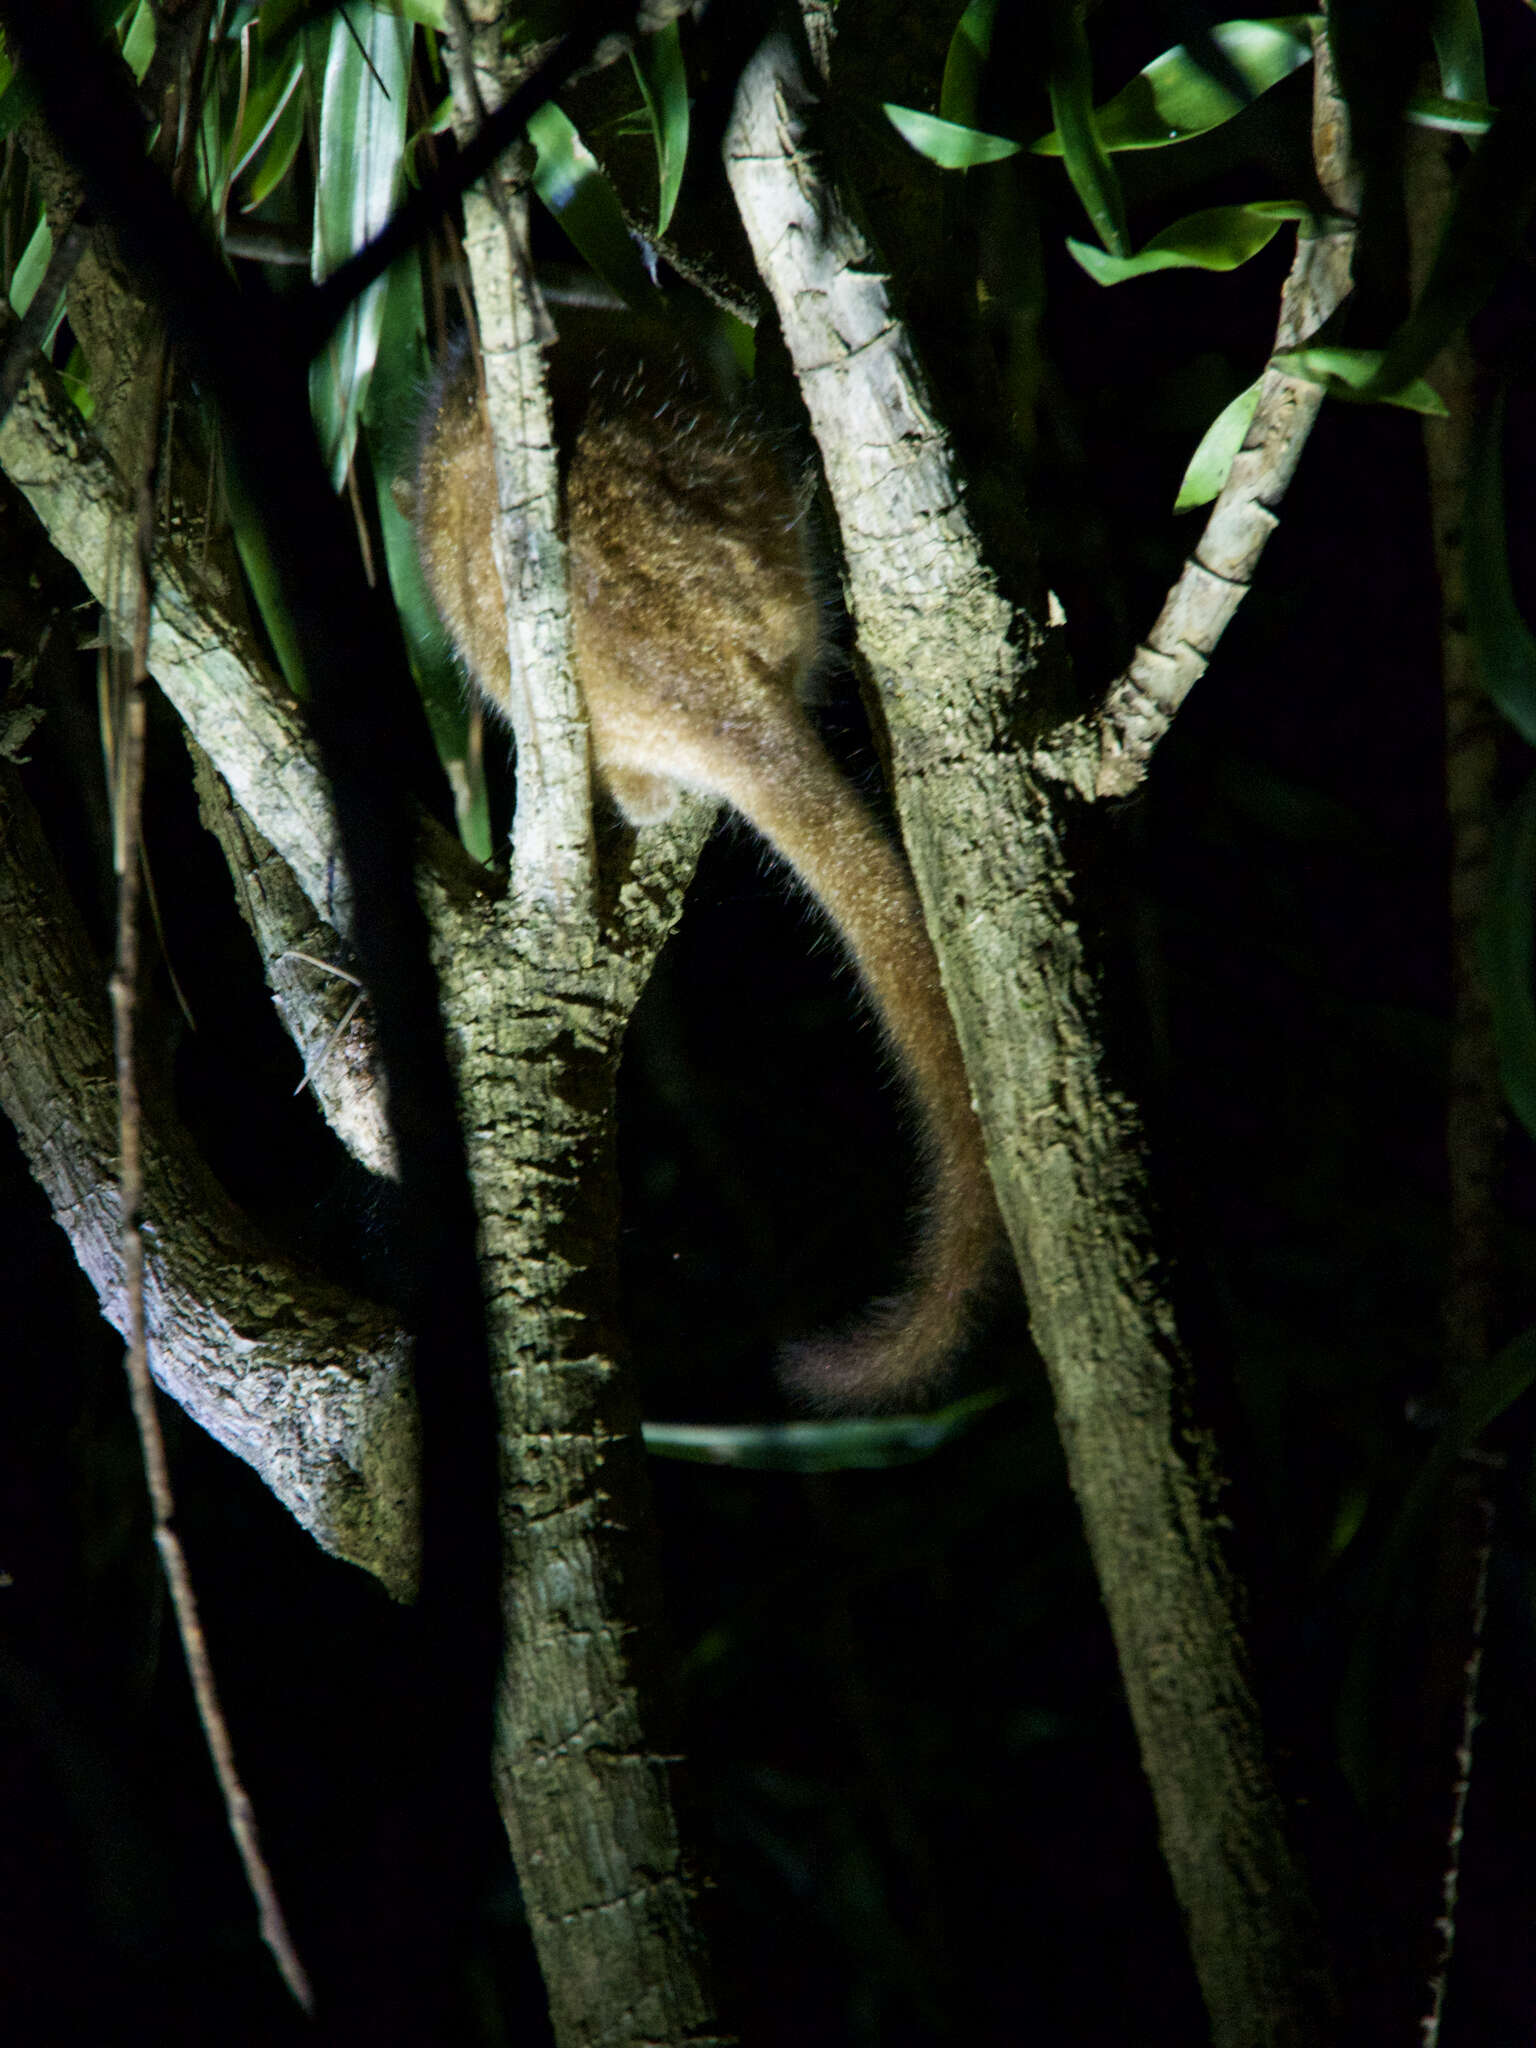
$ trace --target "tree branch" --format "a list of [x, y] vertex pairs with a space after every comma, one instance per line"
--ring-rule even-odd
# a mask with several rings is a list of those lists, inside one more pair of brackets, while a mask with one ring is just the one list
[[[248, 1463], [324, 1548], [373, 1572], [397, 1598], [409, 1598], [417, 1570], [416, 1428], [406, 1340], [394, 1319], [260, 1246], [185, 1137], [160, 1112], [146, 1119], [146, 1316], [151, 1363], [158, 1383], [213, 1437]], [[121, 1332], [127, 1322], [116, 1189], [117, 1127], [110, 1028], [99, 971], [19, 779], [6, 767], [0, 783], [0, 1101], [108, 1319]]]
[[1080, 929], [1066, 844], [1073, 796], [1024, 756], [1016, 708], [1046, 638], [1036, 621], [1013, 618], [982, 556], [909, 344], [890, 308], [879, 266], [807, 149], [807, 93], [787, 42], [772, 38], [744, 73], [727, 146], [728, 171], [813, 421], [845, 541], [854, 623], [888, 717], [897, 805], [978, 1100], [1001, 1208], [1026, 1282], [1034, 1336], [1050, 1373], [1062, 1441], [1116, 1643], [1120, 1667], [1218, 2048], [1313, 2048], [1330, 2037], [1334, 2001], [1312, 1911], [1268, 1769], [1222, 1534], [1222, 1483], [1215, 1443], [1198, 1427], [1195, 1377], [1176, 1330], [1147, 1212], [1143, 1134], [1104, 1061], [1096, 980]]
[[243, 917], [257, 945], [278, 1013], [303, 1062], [305, 1077], [324, 1118], [354, 1159], [374, 1174], [395, 1177], [394, 1145], [388, 1124], [381, 1069], [363, 989], [348, 964], [351, 957], [334, 928], [318, 918], [291, 870], [235, 801], [210, 757], [187, 735], [201, 819], [223, 850]]
[[[587, 720], [571, 661], [569, 607], [553, 419], [542, 356], [552, 329], [533, 280], [528, 256], [526, 195], [505, 184], [492, 164], [483, 183], [465, 196], [464, 248], [474, 285], [479, 356], [499, 496], [492, 543], [505, 602], [511, 687], [509, 710], [517, 748], [518, 798], [513, 837], [512, 898], [533, 911], [558, 911], [557, 942], [568, 943], [591, 924], [595, 878]], [[503, 107], [519, 103], [518, 57], [509, 58], [498, 13], [474, 27], [461, 4], [447, 51], [460, 144], [472, 155]]]
[[[265, 663], [218, 583], [162, 538], [153, 557], [154, 600], [149, 649], [149, 668], [193, 735], [212, 757], [237, 800], [283, 857], [319, 913], [350, 939], [353, 918], [350, 886], [337, 856], [337, 829], [331, 794], [303, 708]], [[0, 465], [31, 504], [60, 553], [73, 565], [125, 644], [132, 638], [131, 591], [121, 574], [123, 535], [132, 528], [127, 493], [115, 464], [47, 366], [35, 363], [0, 431]]]
[[[1200, 539], [1141, 647], [1105, 694], [1094, 793], [1101, 797], [1127, 796], [1145, 776], [1152, 754], [1246, 596], [1325, 396], [1323, 387], [1270, 367], [1265, 370], [1252, 423]], [[1300, 233], [1292, 267], [1285, 284], [1272, 354], [1295, 349], [1313, 340], [1349, 294], [1360, 183], [1349, 154], [1347, 111], [1339, 97], [1325, 21], [1314, 27], [1313, 152], [1319, 183], [1336, 210], [1336, 219]]]

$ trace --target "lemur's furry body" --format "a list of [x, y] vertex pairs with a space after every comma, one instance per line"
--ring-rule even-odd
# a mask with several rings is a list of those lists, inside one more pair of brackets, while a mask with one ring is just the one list
[[[912, 1288], [851, 1334], [797, 1346], [787, 1368], [793, 1384], [824, 1407], [889, 1407], [921, 1394], [942, 1375], [963, 1338], [977, 1287], [994, 1253], [998, 1227], [981, 1141], [931, 944], [902, 860], [823, 749], [798, 696], [817, 651], [821, 624], [795, 494], [763, 440], [712, 411], [663, 401], [639, 378], [623, 395], [595, 405], [576, 439], [565, 485], [573, 654], [589, 717], [596, 766], [619, 808], [637, 826], [665, 817], [682, 786], [726, 799], [755, 827], [812, 891], [846, 942], [924, 1116], [931, 1182]], [[505, 709], [511, 687], [504, 616], [490, 544], [497, 485], [473, 364], [467, 357], [449, 376], [423, 440], [415, 498], [421, 556], [436, 603], [473, 677], [493, 704]]]

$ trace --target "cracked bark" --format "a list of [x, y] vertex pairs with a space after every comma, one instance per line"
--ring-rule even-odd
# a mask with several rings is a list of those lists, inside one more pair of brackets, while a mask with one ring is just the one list
[[[348, 1295], [261, 1244], [206, 1170], [187, 1137], [160, 1109], [146, 1129], [146, 1310], [151, 1356], [159, 1385], [216, 1439], [248, 1462], [323, 1547], [372, 1571], [398, 1597], [409, 1597], [417, 1564], [415, 1427], [406, 1342], [390, 1314]], [[117, 1130], [111, 1034], [103, 979], [14, 769], [0, 769], [0, 1101], [110, 1323], [126, 1326], [116, 1184]]]
[[1082, 832], [1081, 765], [1097, 748], [1084, 723], [1028, 739], [1029, 702], [1052, 651], [1044, 627], [1013, 610], [982, 551], [910, 343], [889, 303], [880, 264], [819, 172], [809, 141], [810, 97], [788, 42], [773, 38], [745, 72], [727, 145], [729, 174], [816, 432], [844, 543], [848, 604], [889, 725], [897, 806], [982, 1116], [998, 1198], [1019, 1264], [1159, 1821], [1218, 2048], [1312, 2048], [1332, 2035], [1335, 2003], [1314, 1915], [1268, 1767], [1223, 1536], [1222, 1481], [1216, 1445], [1199, 1426], [1194, 1371], [1177, 1328], [1148, 1210], [1142, 1129], [1104, 1059], [1096, 968], [1079, 921], [1069, 835]]
[[[569, 930], [534, 907], [521, 916], [424, 823], [420, 875], [480, 1207], [503, 1420], [506, 1663], [495, 1775], [562, 2043], [715, 2039], [672, 1792], [677, 1759], [658, 1750], [648, 1717], [662, 1651], [639, 1418], [615, 1359], [606, 1298], [613, 1225], [612, 1097], [622, 1030], [676, 914], [711, 812], [696, 805], [617, 862], [591, 915]], [[268, 1348], [294, 1327], [277, 1360], [309, 1394], [290, 1415], [274, 1368], [230, 1378], [228, 1351], [250, 1343], [244, 1326], [224, 1335], [237, 1221], [204, 1197], [171, 1199], [154, 1185], [158, 1246], [187, 1281], [153, 1329], [161, 1383], [271, 1482], [311, 1531], [406, 1590], [417, 1562], [409, 1500], [391, 1507], [382, 1479], [415, 1474], [408, 1414], [371, 1407], [361, 1447], [345, 1367], [366, 1376], [371, 1354], [344, 1341], [348, 1313], [369, 1333], [368, 1313], [338, 1295], [314, 1304], [285, 1274], [255, 1334]], [[328, 791], [301, 710], [263, 665], [213, 574], [169, 541], [157, 551], [150, 668], [225, 787], [203, 775], [203, 792], [296, 1040], [312, 1047], [335, 996], [326, 979], [282, 974], [297, 946], [326, 959], [351, 936], [351, 901]], [[45, 371], [34, 372], [0, 435], [0, 459], [109, 616], [121, 624], [114, 566], [127, 503], [111, 459]], [[56, 1209], [110, 1316], [113, 1287], [68, 1186], [110, 1203], [111, 1153], [74, 1134], [93, 1070], [70, 1062], [47, 1071], [45, 1090], [66, 1109], [69, 1179]], [[329, 1119], [361, 1158], [386, 1165], [364, 1014], [320, 1093]], [[377, 1338], [403, 1390], [403, 1342], [386, 1321]], [[326, 1349], [325, 1307], [344, 1334], [337, 1357]], [[311, 1305], [321, 1322], [312, 1346], [301, 1323]], [[302, 1469], [289, 1439], [304, 1426]]]
[[[794, 142], [790, 87], [769, 80], [737, 167], [744, 214], [770, 226], [759, 259], [776, 290], [839, 509], [861, 642], [888, 708], [901, 813], [992, 1142], [994, 1171], [1028, 1288], [1174, 1868], [1222, 2044], [1324, 2039], [1326, 1988], [1265, 1764], [1216, 1527], [1220, 1495], [1210, 1445], [1186, 1421], [1189, 1378], [1144, 1215], [1139, 1130], [1098, 1054], [1096, 984], [1076, 920], [1065, 836], [1076, 816], [1064, 769], [1094, 753], [1078, 732], [1026, 753], [1016, 708], [1048, 640], [1016, 619], [975, 550], [946, 450], [867, 258]], [[565, 921], [448, 882], [430, 861], [423, 878], [480, 1212], [502, 1427], [507, 1646], [496, 1776], [563, 2042], [713, 2039], [667, 1758], [645, 1723], [656, 1606], [636, 1420], [606, 1325], [612, 1212], [611, 1093], [622, 1028], [679, 903], [704, 821], [694, 814], [666, 833], [646, 834], [612, 902]], [[301, 715], [255, 657], [214, 581], [165, 548], [150, 665], [239, 804], [225, 844], [262, 901], [261, 943], [274, 967], [307, 919], [302, 901], [271, 907], [290, 882], [344, 942], [351, 914], [327, 793]], [[37, 378], [0, 436], [0, 456], [109, 611], [118, 490], [108, 457]], [[275, 1459], [272, 1417], [260, 1409], [237, 1450]], [[90, 1062], [50, 1080], [65, 1101], [90, 1090]], [[316, 1032], [302, 983], [286, 998], [301, 1042]], [[371, 1087], [365, 1027], [348, 1060]], [[561, 860], [575, 842], [561, 834], [530, 862]], [[345, 1067], [326, 1113], [344, 1127]], [[80, 1147], [98, 1189], [111, 1167]], [[163, 1243], [178, 1246], [183, 1226], [168, 1214]]]

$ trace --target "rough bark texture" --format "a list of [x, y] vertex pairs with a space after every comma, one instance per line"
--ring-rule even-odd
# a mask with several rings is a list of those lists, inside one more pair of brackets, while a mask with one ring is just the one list
[[898, 808], [982, 1112], [999, 1199], [1026, 1282], [1035, 1337], [1049, 1368], [1070, 1472], [1084, 1518], [1176, 1887], [1218, 2044], [1315, 2044], [1329, 2035], [1332, 2001], [1312, 1914], [1269, 1773], [1221, 1542], [1220, 1480], [1212, 1443], [1190, 1425], [1192, 1375], [1172, 1319], [1146, 1219], [1141, 1131], [1104, 1073], [1095, 982], [1076, 914], [1065, 838], [1076, 800], [1048, 775], [1060, 753], [1027, 757], [1017, 715], [1041, 635], [1013, 617], [980, 555], [913, 359], [871, 255], [807, 155], [805, 92], [787, 45], [773, 41], [747, 70], [727, 145], [732, 181], [817, 433], [844, 543], [849, 601], [890, 725]]
[[494, 1777], [561, 2043], [706, 2040], [712, 2013], [670, 1793], [676, 1759], [659, 1753], [651, 1727], [660, 1632], [658, 1578], [647, 1532], [647, 1484], [632, 1389], [614, 1361], [608, 1306], [616, 1215], [612, 1106], [619, 1036], [645, 975], [604, 948], [594, 960], [565, 964], [504, 914], [489, 913], [475, 933], [462, 928], [439, 966], [469, 1130], [502, 1430], [505, 1657]]
[[[586, 716], [571, 664], [569, 606], [553, 419], [541, 353], [554, 331], [531, 276], [526, 193], [509, 186], [500, 168], [465, 198], [464, 248], [475, 287], [478, 357], [493, 433], [498, 503], [492, 545], [504, 597], [511, 683], [509, 711], [518, 754], [519, 798], [513, 833], [513, 896], [560, 911], [563, 925], [589, 916], [594, 869]], [[449, 50], [457, 132], [468, 138], [533, 67], [531, 50], [508, 56], [504, 19], [500, 0], [470, 0]]]
[[[1279, 510], [1325, 398], [1324, 388], [1271, 366], [1265, 370], [1250, 427], [1196, 547], [1151, 629], [1105, 701], [1095, 791], [1101, 797], [1123, 796], [1135, 788], [1188, 692], [1199, 679], [1253, 581], [1259, 560], [1279, 522]], [[1335, 83], [1326, 27], [1320, 19], [1314, 29], [1314, 157], [1321, 185], [1339, 216], [1320, 232], [1299, 234], [1296, 255], [1282, 298], [1273, 351], [1278, 353], [1304, 347], [1330, 319], [1350, 290], [1358, 182], [1350, 162], [1346, 116]]]
[[[505, 532], [496, 553], [507, 598], [519, 780], [510, 899], [472, 928], [462, 919], [437, 961], [469, 1137], [502, 1430], [505, 1660], [494, 1778], [562, 2046], [714, 2040], [714, 2003], [672, 1796], [676, 1762], [656, 1744], [660, 1625], [659, 1577], [648, 1528], [648, 1488], [633, 1392], [614, 1361], [610, 1306], [617, 1211], [613, 1145], [614, 1097], [620, 1037], [685, 886], [709, 812], [699, 805], [651, 840], [671, 853], [650, 869], [659, 884], [629, 884], [606, 919], [594, 913], [586, 725], [571, 673], [552, 439], [539, 359], [539, 320], [525, 290], [517, 207], [478, 193], [466, 205], [466, 247], [474, 282]], [[450, 56], [461, 120], [500, 102], [509, 89], [497, 4], [468, 7], [475, 33]]]
[[[1221, 2045], [1322, 2040], [1326, 1991], [1263, 1753], [1218, 1541], [1219, 1489], [1209, 1444], [1186, 1423], [1188, 1376], [1143, 1219], [1139, 1131], [1103, 1075], [1093, 979], [1076, 920], [1064, 839], [1076, 799], [1053, 769], [1096, 752], [1080, 732], [1028, 758], [1017, 712], [1044, 637], [1011, 613], [976, 551], [946, 451], [869, 258], [802, 151], [791, 86], [762, 64], [749, 82], [735, 144], [737, 190], [797, 364], [838, 507], [860, 640], [887, 706], [904, 828], [986, 1121], [1000, 1199], [1024, 1272], [1178, 1887]], [[716, 2040], [672, 1799], [673, 1765], [648, 1722], [657, 1599], [636, 1416], [606, 1326], [613, 1217], [612, 1088], [623, 1027], [678, 906], [706, 820], [700, 812], [646, 835], [612, 895], [595, 902], [582, 806], [581, 719], [561, 710], [562, 656], [539, 641], [557, 699], [546, 757], [521, 763], [553, 792], [545, 823], [527, 795], [511, 899], [451, 884], [436, 854], [423, 879], [480, 1215], [502, 1434], [506, 1644], [497, 1782], [562, 2045]], [[415, 1562], [406, 1504], [389, 1490], [412, 1456], [397, 1337], [363, 1311], [258, 1260], [175, 1158], [167, 1165], [156, 1256], [165, 1261], [162, 1375], [173, 1394], [264, 1474], [314, 1532], [399, 1586]], [[313, 913], [346, 942], [351, 915], [329, 798], [301, 712], [259, 664], [216, 586], [167, 547], [158, 556], [150, 668], [234, 795], [220, 828], [274, 976]], [[7, 814], [5, 931], [15, 993], [2, 1044], [37, 1169], [110, 1314], [111, 1148], [91, 1119], [107, 1063], [75, 1016], [56, 1024], [68, 977], [38, 896], [47, 861]], [[109, 458], [45, 378], [35, 377], [0, 434], [0, 458], [112, 617], [116, 536], [125, 501]], [[365, 1016], [320, 1099], [359, 1155], [381, 1164]], [[474, 239], [490, 358], [534, 347], [501, 283], [509, 247], [499, 221]], [[301, 1046], [319, 1035], [316, 998], [297, 977], [283, 1002]], [[540, 432], [521, 423], [500, 438], [540, 455]]]
[[333, 926], [320, 919], [286, 863], [235, 802], [211, 760], [188, 733], [201, 818], [224, 852], [242, 915], [259, 949], [279, 1018], [303, 1060], [306, 1082], [331, 1129], [360, 1164], [379, 1175], [394, 1176], [394, 1149], [387, 1118], [386, 1092], [366, 1006], [366, 992], [356, 977], [348, 951]]
[[[316, 747], [299, 704], [261, 659], [217, 582], [174, 546], [162, 542], [152, 564], [155, 593], [149, 659], [151, 672], [192, 733], [213, 755], [233, 794], [286, 860], [311, 902], [344, 934], [350, 929], [350, 895], [337, 855], [334, 813]], [[129, 517], [126, 493], [111, 456], [83, 421], [55, 376], [38, 367], [29, 378], [0, 430], [0, 464], [26, 497], [61, 554], [72, 563], [126, 645], [130, 640], [129, 592], [121, 571], [123, 522]]]
[[[677, 910], [709, 817], [702, 806], [649, 840], [632, 874], [614, 878], [601, 935], [594, 915], [522, 924], [484, 888], [465, 887], [441, 845], [423, 879], [484, 1222], [487, 1280], [502, 1371], [508, 1657], [497, 1777], [562, 2043], [707, 2040], [710, 2010], [670, 1798], [671, 1768], [642, 1726], [640, 1662], [659, 1657], [654, 1564], [631, 1531], [645, 1524], [647, 1491], [637, 1421], [600, 1323], [613, 1225], [612, 1092], [622, 1028]], [[181, 1185], [152, 1184], [157, 1230], [152, 1330], [158, 1377], [185, 1407], [260, 1472], [317, 1538], [406, 1592], [416, 1569], [414, 1429], [401, 1335], [375, 1313], [252, 1259], [228, 1206]], [[308, 1057], [335, 1019], [336, 989], [293, 951], [331, 960], [350, 933], [350, 903], [328, 794], [301, 710], [259, 661], [214, 579], [167, 544], [157, 553], [150, 668], [224, 782], [203, 790], [291, 1032]], [[13, 1112], [108, 1316], [116, 1310], [109, 1064], [66, 1034], [44, 1032], [34, 1076], [17, 1038], [8, 1048]], [[115, 573], [127, 501], [111, 459], [49, 377], [34, 375], [0, 435], [0, 459], [112, 619], [120, 616]], [[388, 1169], [366, 1008], [331, 1053], [317, 1092], [331, 1124], [370, 1166]], [[35, 990], [61, 988], [58, 970], [18, 964], [19, 1009], [41, 1024]], [[31, 845], [8, 871], [23, 890], [39, 883]], [[101, 1131], [83, 1116], [100, 1088]], [[52, 1140], [46, 1158], [28, 1119]]]
[[[654, 1562], [643, 1544], [648, 1501], [637, 1414], [615, 1366], [604, 1313], [614, 1221], [613, 1090], [622, 1029], [677, 912], [711, 813], [696, 806], [646, 839], [631, 868], [611, 880], [603, 924], [519, 918], [488, 889], [465, 887], [450, 858], [422, 874], [481, 1211], [503, 1417], [508, 1655], [497, 1779], [562, 2043], [715, 2039], [669, 1790], [675, 1760], [655, 1750], [640, 1711], [660, 1654]], [[230, 1211], [202, 1183], [164, 1193], [155, 1181], [158, 1247], [171, 1277], [151, 1308], [157, 1376], [185, 1408], [260, 1472], [317, 1538], [407, 1592], [416, 1568], [413, 1423], [401, 1336], [374, 1312], [251, 1256]], [[333, 932], [314, 928], [315, 901], [344, 930], [348, 900], [328, 831], [329, 806], [299, 710], [249, 655], [217, 592], [166, 549], [158, 563], [151, 667], [250, 817], [204, 787], [270, 971], [279, 984], [296, 942], [331, 958]], [[103, 1130], [80, 1129], [83, 1104], [111, 1067], [65, 1034], [43, 1032], [33, 1077], [17, 1040], [6, 1047], [17, 1123], [50, 1132], [58, 1161], [32, 1156], [109, 1317], [115, 1309], [112, 1103], [102, 1079]], [[122, 493], [110, 460], [42, 379], [33, 378], [0, 443], [0, 457], [110, 613]], [[385, 1165], [365, 1014], [321, 1101], [329, 1117], [369, 1164]], [[283, 991], [282, 1010], [302, 1047], [319, 1038], [335, 994], [322, 976]], [[45, 1026], [35, 990], [60, 988], [58, 969], [22, 962], [15, 969], [20, 1009]], [[15, 845], [15, 887], [35, 890], [44, 849]]]
[[[416, 1572], [416, 1438], [406, 1342], [389, 1314], [346, 1295], [259, 1244], [177, 1129], [160, 1112], [146, 1130], [146, 1315], [152, 1368], [161, 1386], [215, 1438], [248, 1462], [324, 1547], [373, 1571], [397, 1597], [408, 1597]], [[14, 771], [5, 768], [0, 785], [0, 1101], [109, 1321], [121, 1331], [126, 1321], [117, 1194], [117, 1109], [104, 981]]]

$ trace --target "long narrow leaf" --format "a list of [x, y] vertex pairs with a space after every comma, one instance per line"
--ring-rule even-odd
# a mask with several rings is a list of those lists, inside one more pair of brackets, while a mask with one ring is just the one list
[[1527, 743], [1536, 747], [1536, 641], [1516, 602], [1510, 571], [1503, 474], [1504, 397], [1501, 393], [1480, 423], [1469, 468], [1465, 508], [1465, 548], [1468, 624], [1475, 644], [1484, 687], [1497, 708]]
[[1262, 379], [1257, 379], [1230, 401], [1208, 428], [1185, 471], [1175, 503], [1175, 511], [1191, 509], [1215, 499], [1222, 490], [1245, 437], [1257, 405]]
[[1536, 78], [1527, 77], [1498, 115], [1483, 144], [1469, 157], [1443, 228], [1430, 274], [1416, 306], [1393, 340], [1380, 372], [1380, 386], [1394, 390], [1422, 373], [1447, 342], [1479, 311], [1503, 276], [1520, 260], [1536, 203]]
[[1116, 174], [1100, 136], [1092, 100], [1091, 61], [1084, 27], [1074, 0], [1050, 0], [1052, 19], [1052, 52], [1048, 83], [1052, 110], [1068, 176], [1105, 248], [1115, 257], [1129, 257], [1130, 249], [1123, 197]]
[[273, 564], [265, 530], [258, 519], [253, 518], [239, 488], [238, 476], [231, 474], [228, 486], [228, 502], [232, 530], [249, 589], [290, 689], [302, 701], [310, 695], [301, 646]]
[[461, 839], [476, 858], [488, 862], [492, 852], [484, 778], [470, 760], [469, 721], [463, 677], [427, 592], [412, 527], [395, 494], [395, 478], [411, 464], [415, 447], [402, 425], [418, 416], [428, 367], [420, 267], [414, 260], [397, 263], [389, 273], [377, 355], [363, 413], [389, 577], [413, 670], [435, 744], [453, 792]]
[[1100, 284], [1107, 286], [1169, 268], [1196, 268], [1211, 271], [1229, 271], [1244, 264], [1266, 247], [1285, 221], [1308, 218], [1310, 209], [1295, 202], [1260, 202], [1252, 205], [1212, 208], [1190, 215], [1153, 236], [1139, 253], [1118, 258], [1069, 237], [1068, 248], [1080, 265]]
[[[382, 229], [401, 187], [412, 27], [405, 21], [371, 8], [355, 12], [355, 21], [340, 12], [331, 24], [322, 94], [312, 262], [315, 278], [323, 279]], [[339, 489], [352, 455], [360, 412], [377, 351], [387, 283], [381, 278], [349, 309], [311, 370], [311, 401], [334, 482]]]
[[1389, 404], [1436, 417], [1446, 417], [1447, 407], [1426, 380], [1416, 377], [1402, 384], [1387, 385], [1382, 375], [1384, 351], [1317, 346], [1275, 354], [1271, 365], [1294, 376], [1322, 385], [1332, 395], [1348, 401]]
[[[304, 135], [305, 121], [305, 93], [294, 90], [283, 103], [251, 180], [243, 206], [245, 212], [254, 212], [276, 190], [291, 169]], [[296, 80], [304, 74], [304, 38], [297, 38], [292, 46], [298, 53]]]
[[299, 84], [302, 73], [303, 39], [294, 39], [275, 60], [269, 57], [258, 43], [255, 61], [256, 78], [249, 94], [233, 150], [231, 183], [240, 178], [272, 135]]
[[969, 169], [978, 165], [1000, 161], [1020, 153], [1020, 143], [893, 103], [884, 103], [883, 111], [910, 146], [942, 169]]
[[1482, 102], [1422, 93], [1411, 96], [1404, 111], [1408, 124], [1437, 131], [1474, 136], [1486, 135], [1496, 117], [1496, 109]]
[[939, 114], [944, 121], [965, 127], [974, 127], [979, 104], [980, 82], [990, 55], [998, 0], [970, 0], [953, 34], [947, 53], [939, 100]]
[[528, 133], [537, 154], [533, 182], [538, 195], [591, 266], [632, 305], [641, 306], [654, 296], [654, 287], [627, 228], [614, 191], [569, 118], [552, 101], [537, 111], [528, 124]]
[[156, 26], [154, 12], [148, 0], [139, 0], [123, 38], [123, 55], [136, 81], [141, 83], [148, 69], [156, 44]]
[[[1269, 20], [1235, 20], [1213, 26], [1210, 37], [1245, 90], [1244, 98], [1235, 94], [1228, 83], [1210, 76], [1187, 46], [1177, 45], [1158, 56], [1096, 113], [1098, 133], [1104, 148], [1112, 152], [1164, 147], [1223, 124], [1267, 90], [1311, 59], [1311, 16], [1301, 15]], [[1061, 126], [1031, 145], [1035, 154], [1060, 155], [1066, 151]]]
[[877, 1469], [913, 1463], [927, 1457], [969, 1429], [978, 1418], [1007, 1397], [1006, 1389], [992, 1388], [954, 1402], [934, 1414], [861, 1420], [797, 1421], [758, 1425], [727, 1425], [645, 1422], [643, 1440], [652, 1455], [747, 1469], [811, 1472], [851, 1469]]
[[630, 55], [650, 122], [658, 165], [657, 235], [665, 234], [675, 209], [686, 161], [690, 127], [690, 108], [678, 24], [672, 21], [655, 34], [641, 37]]
[[1476, 0], [1435, 0], [1432, 18], [1432, 31], [1443, 91], [1450, 100], [1485, 102], [1487, 91], [1480, 20]]
[[35, 227], [14, 267], [9, 286], [9, 300], [13, 311], [19, 316], [25, 314], [46, 274], [53, 255], [53, 241], [46, 215], [40, 214]]

